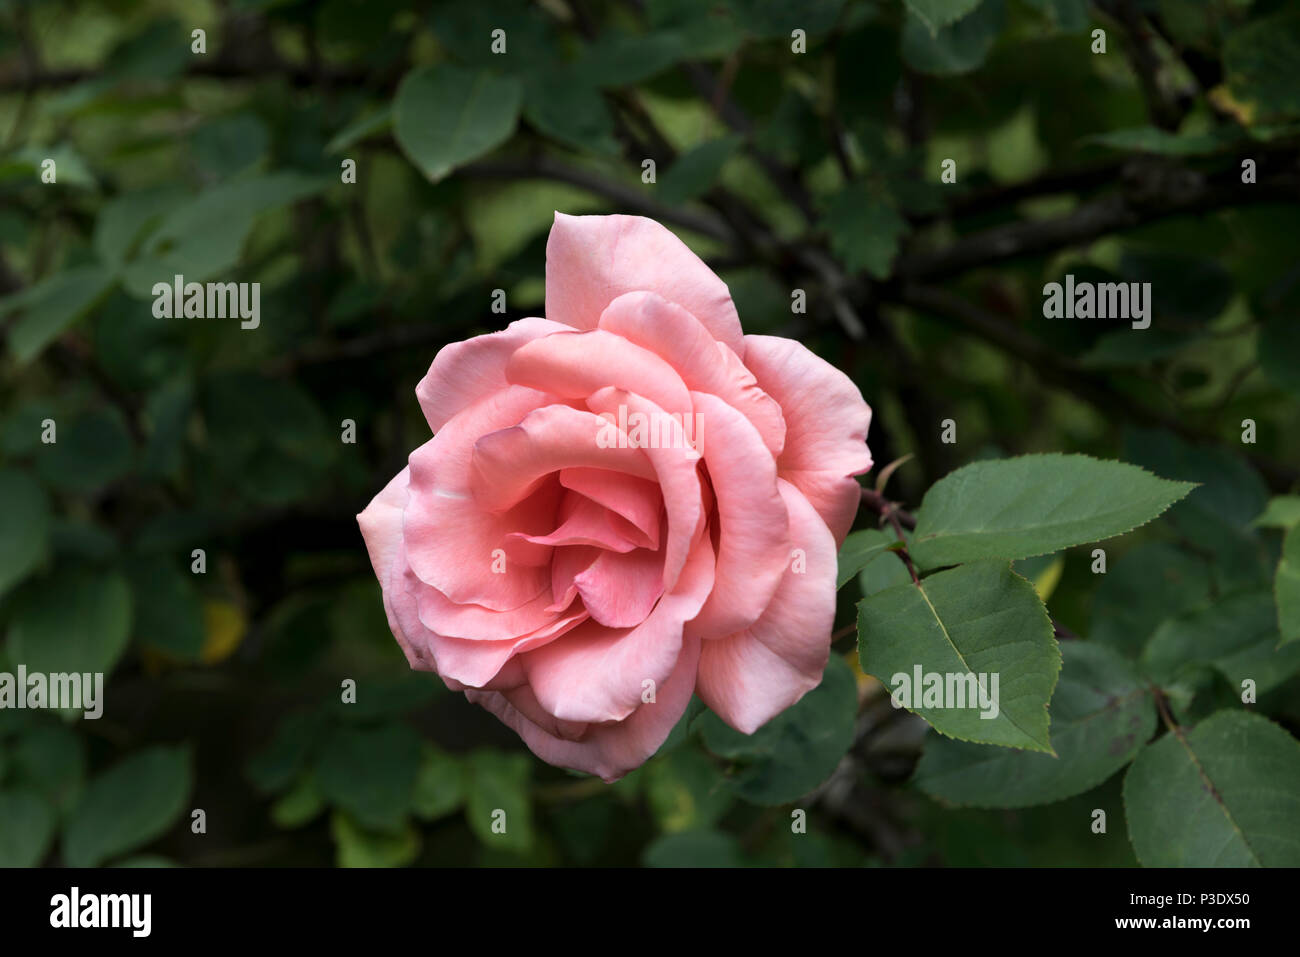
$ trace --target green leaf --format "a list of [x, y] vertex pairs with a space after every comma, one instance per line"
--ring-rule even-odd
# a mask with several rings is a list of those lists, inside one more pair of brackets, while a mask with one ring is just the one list
[[[47, 186], [53, 185], [62, 187], [73, 186], [93, 190], [98, 187], [95, 175], [80, 152], [67, 142], [54, 145], [40, 145], [32, 143], [17, 150], [0, 160], [0, 181], [14, 179], [41, 183]], [[42, 165], [46, 159], [54, 160], [55, 184], [44, 183], [42, 179], [44, 172]]]
[[1154, 518], [1193, 489], [1192, 483], [1167, 481], [1126, 463], [1094, 459], [1084, 455], [1044, 454], [973, 463], [957, 470], [935, 483], [924, 497], [909, 551], [915, 562], [928, 568], [991, 557], [1021, 559], [1119, 535]]
[[325, 809], [326, 803], [313, 774], [306, 773], [271, 806], [270, 817], [277, 827], [288, 829], [297, 828], [311, 821]]
[[247, 773], [255, 788], [265, 794], [279, 792], [286, 788], [306, 765], [309, 758], [322, 738], [324, 730], [319, 713], [303, 711], [291, 714], [281, 722], [265, 747], [256, 752], [248, 762]]
[[670, 67], [685, 54], [681, 35], [671, 32], [654, 32], [640, 35], [614, 33], [602, 34], [597, 42], [587, 47], [573, 68], [576, 76], [588, 84], [605, 88], [626, 86], [643, 82]]
[[1079, 357], [1080, 365], [1091, 368], [1108, 368], [1137, 366], [1169, 357], [1188, 345], [1192, 341], [1186, 331], [1169, 329], [1150, 328], [1143, 330], [1122, 329], [1100, 335], [1088, 351]]
[[1081, 32], [1089, 26], [1089, 0], [1028, 0], [1029, 4], [1039, 10], [1043, 15], [1048, 17], [1059, 30], [1070, 33]]
[[218, 116], [198, 127], [190, 136], [190, 151], [196, 167], [205, 178], [217, 180], [235, 176], [260, 164], [267, 154], [271, 139], [266, 126], [258, 116], [248, 112]]
[[1170, 478], [1200, 483], [1200, 487], [1170, 509], [1165, 518], [1186, 540], [1195, 542], [1200, 550], [1210, 553], [1219, 589], [1228, 591], [1260, 585], [1269, 580], [1272, 570], [1260, 539], [1250, 524], [1263, 511], [1268, 499], [1268, 488], [1246, 459], [1219, 446], [1188, 443], [1170, 432], [1126, 428], [1124, 440], [1125, 456], [1134, 462]]
[[23, 314], [9, 330], [9, 349], [20, 366], [28, 363], [100, 302], [112, 287], [112, 275], [98, 265], [76, 267], [58, 272], [26, 290], [0, 301], [0, 317], [20, 308]]
[[40, 724], [33, 727], [20, 736], [12, 752], [10, 778], [12, 783], [26, 786], [38, 793], [62, 816], [66, 816], [78, 802], [84, 786], [86, 770], [86, 761], [81, 737], [62, 724]]
[[1106, 648], [1079, 640], [1061, 644], [1063, 663], [1059, 682], [1051, 700], [1052, 740], [1057, 756], [1030, 751], [995, 748], [930, 735], [912, 781], [926, 793], [954, 805], [984, 807], [1021, 807], [1061, 800], [1096, 786], [1133, 759], [1155, 730], [1156, 716], [1148, 687], [1126, 661]]
[[1287, 529], [1300, 524], [1300, 495], [1280, 495], [1270, 499], [1265, 509], [1251, 524], [1256, 527], [1270, 527]]
[[736, 795], [751, 803], [769, 806], [790, 803], [812, 790], [828, 778], [853, 742], [857, 697], [852, 671], [834, 654], [829, 659], [821, 684], [749, 736], [733, 730], [711, 712], [700, 717], [699, 727], [704, 744], [714, 754], [732, 760], [735, 766], [726, 783]]
[[1287, 10], [1267, 17], [1257, 18], [1233, 31], [1226, 39], [1223, 49], [1224, 70], [1229, 88], [1235, 100], [1253, 105], [1251, 121], [1300, 114], [1300, 14], [1293, 10]]
[[643, 855], [644, 866], [658, 868], [727, 868], [743, 866], [739, 844], [732, 835], [712, 830], [695, 830], [680, 833], [664, 835], [647, 847]]
[[821, 223], [829, 234], [832, 251], [848, 271], [855, 272], [864, 269], [877, 279], [885, 279], [890, 275], [900, 240], [909, 230], [908, 224], [889, 201], [880, 196], [864, 183], [854, 182], [843, 188], [826, 203]]
[[402, 827], [411, 804], [421, 756], [421, 739], [413, 730], [404, 724], [391, 723], [372, 729], [344, 726], [339, 728], [326, 740], [315, 770], [320, 791], [327, 801], [351, 814], [361, 826], [378, 831], [396, 831]]
[[135, 614], [134, 633], [143, 644], [183, 660], [198, 661], [204, 640], [204, 628], [202, 604], [189, 569], [181, 571], [175, 562], [159, 555], [134, 560], [128, 567], [128, 577], [132, 585]]
[[977, 8], [983, 0], [904, 0], [908, 11], [914, 15], [933, 33], [965, 17]]
[[17, 596], [9, 630], [8, 650], [13, 661], [24, 663], [30, 673], [109, 673], [126, 647], [132, 622], [132, 604], [129, 586], [120, 574], [79, 569], [51, 575], [29, 585]]
[[1139, 152], [1170, 156], [1197, 156], [1217, 153], [1241, 139], [1241, 135], [1233, 129], [1218, 129], [1202, 133], [1173, 133], [1156, 127], [1146, 126], [1137, 128], [1115, 130], [1084, 137], [1083, 142], [1096, 144], [1122, 151]]
[[317, 194], [329, 183], [328, 179], [287, 171], [259, 175], [246, 175], [212, 186], [185, 202], [174, 205], [142, 242], [138, 257], [124, 268], [122, 274], [127, 290], [138, 297], [152, 297], [154, 284], [161, 282], [171, 283], [178, 273], [187, 282], [202, 282], [233, 270], [239, 263], [245, 242], [258, 218], [264, 214]]
[[416, 69], [405, 77], [398, 89], [393, 107], [394, 136], [407, 156], [433, 183], [443, 179], [456, 168], [489, 152], [509, 138], [515, 130], [523, 98], [523, 84], [516, 78], [495, 76], [487, 72], [473, 73], [446, 64]]
[[25, 578], [48, 557], [50, 529], [48, 500], [42, 488], [24, 472], [6, 468], [0, 471], [0, 501], [5, 504], [0, 513], [0, 596]]
[[723, 166], [741, 144], [741, 137], [734, 135], [727, 135], [706, 142], [681, 155], [663, 174], [658, 183], [660, 196], [666, 203], [677, 204], [696, 198], [708, 190], [716, 180]]
[[[866, 597], [858, 604], [859, 652], [862, 669], [885, 683], [900, 701], [942, 733], [958, 739], [1050, 752], [1047, 706], [1062, 663], [1049, 618], [1031, 583], [1013, 573], [1006, 561], [980, 561], [929, 576], [918, 586], [908, 583]], [[928, 706], [923, 691], [934, 675], [953, 691], [952, 699]], [[918, 668], [922, 674], [922, 688], [912, 688]]]
[[1209, 602], [1212, 591], [1211, 570], [1204, 560], [1169, 544], [1153, 543], [1137, 547], [1110, 564], [1094, 596], [1089, 637], [1094, 641], [1105, 644], [1130, 658], [1137, 658], [1161, 623], [1168, 618]]
[[1293, 396], [1300, 396], [1300, 330], [1293, 314], [1273, 316], [1262, 324], [1256, 343], [1256, 357], [1261, 369], [1275, 384], [1289, 392]]
[[1222, 711], [1191, 729], [1166, 735], [1140, 752], [1125, 778], [1123, 793], [1130, 838], [1141, 864], [1153, 867], [1197, 867], [1300, 866], [1300, 743], [1263, 716], [1243, 711]]
[[532, 763], [524, 754], [508, 754], [492, 751], [475, 751], [466, 760], [467, 781], [466, 814], [471, 831], [488, 847], [522, 854], [532, 848], [534, 841], [533, 813], [528, 789]]
[[93, 247], [103, 263], [115, 272], [131, 259], [147, 228], [155, 224], [170, 211], [188, 199], [186, 193], [179, 186], [169, 185], [121, 194], [105, 205], [97, 216], [93, 239]]
[[[936, 29], [919, 16], [909, 15], [905, 21], [902, 34], [902, 52], [904, 60], [918, 72], [940, 76], [958, 75], [978, 69], [985, 61], [1002, 29], [1005, 19], [1005, 0], [983, 0], [976, 9]], [[908, 3], [909, 13], [913, 6]]]
[[1279, 647], [1278, 618], [1271, 591], [1260, 589], [1231, 595], [1208, 606], [1168, 620], [1153, 635], [1143, 655], [1143, 667], [1159, 683], [1172, 682], [1182, 669], [1197, 663], [1211, 664], [1224, 675], [1240, 694], [1244, 680], [1253, 680], [1259, 692], [1271, 690], [1300, 670], [1300, 643]]
[[45, 447], [37, 463], [38, 472], [48, 483], [60, 489], [82, 494], [95, 492], [126, 474], [133, 464], [134, 450], [130, 433], [121, 413], [114, 407], [100, 405], [79, 416], [68, 425], [59, 427], [56, 442]]
[[837, 589], [842, 587], [876, 557], [882, 554], [897, 542], [897, 538], [877, 529], [866, 529], [850, 533], [840, 547], [837, 560]]
[[912, 583], [910, 573], [898, 554], [892, 551], [887, 551], [871, 559], [857, 576], [861, 594], [865, 597], [895, 586]]
[[455, 811], [465, 802], [465, 774], [459, 759], [425, 743], [422, 749], [421, 761], [415, 784], [413, 803], [413, 810], [416, 816], [425, 821], [434, 821]]
[[[745, 21], [734, 0], [703, 4], [695, 0], [647, 0], [645, 7], [648, 22], [655, 32], [644, 36], [629, 36], [623, 39], [624, 48], [605, 53], [602, 58], [614, 72], [618, 66], [618, 56], [638, 63], [638, 70], [620, 74], [614, 85], [636, 82], [662, 70], [678, 58], [707, 59], [725, 57], [739, 47], [749, 31], [750, 24]], [[636, 46], [637, 40], [664, 47], [672, 46], [671, 59], [665, 59], [661, 51], [655, 59], [661, 61], [651, 74], [635, 79], [626, 79], [645, 69], [640, 64], [640, 57], [650, 60], [650, 54], [639, 54]], [[601, 46], [606, 39], [602, 34]]]
[[367, 829], [345, 812], [337, 811], [331, 817], [331, 834], [336, 845], [336, 862], [339, 867], [356, 868], [383, 868], [404, 866], [411, 863], [419, 855], [421, 840], [419, 832], [408, 823], [392, 833]]
[[[786, 0], [726, 0], [734, 12], [736, 20], [743, 26], [747, 34], [758, 39], [784, 39], [788, 44], [793, 28], [804, 29], [809, 37], [825, 34], [835, 27], [847, 0], [805, 0], [793, 5]], [[978, 2], [978, 0], [958, 0], [963, 3]]]
[[1300, 640], [1300, 526], [1289, 528], [1284, 538], [1282, 553], [1276, 572], [1274, 591], [1277, 608], [1279, 630], [1282, 644]]
[[573, 70], [553, 70], [530, 76], [525, 94], [524, 117], [539, 131], [570, 147], [581, 151], [608, 154], [617, 154], [618, 144], [613, 135], [613, 120], [604, 99], [597, 88], [574, 74]]
[[0, 789], [0, 868], [31, 868], [39, 865], [48, 851], [55, 830], [55, 816], [51, 808], [33, 791], [24, 789]]
[[357, 118], [337, 133], [325, 146], [325, 153], [336, 154], [371, 136], [389, 130], [392, 124], [392, 109], [390, 105]]
[[187, 748], [157, 746], [137, 752], [91, 780], [66, 827], [63, 836], [63, 859], [70, 867], [94, 867], [113, 857], [141, 847], [168, 831], [182, 814], [192, 787], [191, 757]]
[[734, 796], [713, 765], [697, 747], [677, 749], [658, 755], [645, 766], [645, 795], [650, 809], [661, 832], [677, 832], [713, 826], [733, 804]]

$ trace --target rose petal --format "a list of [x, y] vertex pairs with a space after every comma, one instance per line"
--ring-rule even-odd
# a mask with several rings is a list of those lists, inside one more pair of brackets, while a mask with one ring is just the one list
[[399, 472], [356, 518], [358, 522], [376, 577], [382, 582], [387, 580], [389, 572], [402, 540], [402, 517], [408, 498], [410, 472], [409, 465]]
[[513, 426], [532, 410], [560, 400], [529, 389], [513, 386], [473, 404], [451, 419], [437, 435], [410, 455], [410, 499], [404, 513], [403, 533], [408, 561], [417, 576], [458, 604], [477, 604], [500, 611], [519, 607], [539, 595], [549, 585], [549, 572], [543, 567], [506, 561], [503, 574], [494, 570], [501, 567], [499, 553], [510, 533], [542, 534], [553, 528], [560, 491], [557, 480], [550, 492], [511, 510], [490, 514], [475, 504], [471, 466], [474, 443], [486, 433]]
[[[652, 292], [639, 291], [624, 294], [612, 301], [600, 317], [600, 327], [657, 354], [669, 363], [690, 390], [713, 394], [746, 416], [754, 425], [773, 455], [779, 455], [784, 445], [786, 426], [780, 406], [759, 387], [755, 378], [730, 348], [717, 342], [697, 318], [685, 309]], [[646, 396], [643, 389], [630, 388]]]
[[778, 461], [779, 475], [799, 488], [831, 530], [837, 543], [841, 543], [851, 527], [860, 502], [860, 486], [852, 477], [870, 470], [873, 461], [865, 442], [872, 415], [852, 379], [793, 340], [780, 337], [746, 335], [745, 365], [755, 374], [759, 385], [781, 405], [787, 426], [786, 446]]
[[565, 720], [593, 722], [622, 721], [641, 705], [646, 680], [662, 685], [673, 671], [682, 647], [683, 624], [697, 613], [713, 583], [713, 554], [708, 538], [699, 538], [684, 569], [676, 591], [664, 595], [643, 622], [630, 629], [609, 629], [590, 620], [567, 634], [562, 642], [549, 644], [522, 658], [524, 672], [545, 711]]
[[658, 550], [663, 502], [658, 486], [654, 482], [607, 469], [571, 468], [559, 472], [560, 484], [603, 506], [626, 520], [645, 536], [646, 547]]
[[506, 376], [514, 384], [535, 388], [568, 398], [584, 398], [599, 389], [611, 386], [640, 394], [667, 411], [683, 413], [692, 409], [688, 390], [673, 367], [660, 356], [620, 336], [601, 330], [555, 334], [523, 345], [511, 356], [506, 369]]
[[511, 535], [539, 545], [563, 546], [568, 545], [589, 545], [622, 553], [645, 546], [647, 537], [623, 518], [584, 496], [566, 492], [560, 508], [561, 524], [549, 534], [540, 536]]
[[690, 633], [706, 639], [721, 637], [743, 629], [759, 618], [776, 590], [789, 563], [790, 543], [787, 512], [777, 486], [776, 464], [753, 425], [742, 415], [711, 394], [693, 393], [693, 398], [706, 426], [702, 447], [716, 501], [718, 532], [717, 574], [714, 588], [698, 617], [689, 626]]
[[601, 555], [601, 550], [595, 547], [578, 545], [556, 548], [551, 568], [552, 576], [551, 592], [554, 597], [553, 610], [558, 611], [567, 607], [577, 594], [576, 576], [592, 564]]
[[[470, 687], [482, 687], [492, 682], [513, 657], [526, 651], [542, 647], [586, 621], [589, 616], [585, 609], [576, 604], [566, 615], [550, 615], [546, 624], [521, 636], [502, 640], [470, 639], [442, 635], [427, 628], [420, 619], [418, 601], [414, 592], [403, 586], [419, 581], [406, 575], [393, 574], [386, 592], [398, 627], [419, 663], [431, 662], [438, 675]], [[523, 676], [521, 672], [508, 683], [512, 686], [521, 683]]]
[[684, 429], [663, 410], [637, 394], [609, 388], [592, 394], [586, 401], [594, 412], [616, 416], [621, 405], [629, 418], [634, 414], [650, 417], [659, 422], [668, 439], [666, 443], [639, 449], [651, 464], [665, 504], [668, 532], [664, 547], [664, 586], [667, 591], [674, 589], [695, 540], [703, 531], [706, 516], [703, 507], [703, 492], [697, 469], [700, 456], [690, 444]]
[[483, 398], [508, 386], [505, 371], [507, 360], [524, 343], [558, 332], [569, 332], [571, 327], [543, 318], [529, 317], [514, 321], [504, 330], [444, 346], [435, 357], [428, 371], [416, 387], [416, 395], [431, 429], [436, 433], [453, 416]]
[[586, 569], [575, 577], [575, 584], [586, 608], [594, 621], [611, 628], [633, 627], [646, 619], [663, 592], [663, 554], [642, 548], [623, 554], [606, 550]]
[[778, 479], [781, 494], [789, 513], [793, 548], [802, 551], [806, 569], [798, 574], [792, 562], [762, 616], [746, 630], [703, 644], [696, 689], [702, 700], [728, 725], [748, 735], [793, 704], [821, 682], [828, 656], [836, 605], [835, 579], [837, 551], [833, 537], [818, 514], [793, 485]]
[[676, 302], [697, 317], [714, 338], [729, 345], [743, 359], [745, 346], [739, 320], [726, 284], [668, 229], [653, 220], [632, 216], [570, 216], [557, 212], [547, 243], [546, 282], [546, 317], [582, 330], [595, 328], [604, 309], [621, 294], [639, 290], [654, 290], [671, 302]]
[[[472, 454], [474, 500], [480, 508], [497, 513], [512, 509], [536, 491], [544, 480], [554, 478], [558, 488], [558, 471], [574, 467], [593, 467], [625, 472], [643, 478], [653, 478], [656, 473], [644, 450], [611, 444], [615, 439], [604, 439], [611, 429], [608, 421], [593, 413], [558, 404], [539, 408], [525, 416], [517, 425], [484, 434], [475, 442]], [[545, 534], [546, 529], [530, 529], [528, 534]]]
[[699, 639], [686, 638], [673, 672], [657, 689], [655, 702], [643, 704], [625, 720], [601, 725], [589, 725], [581, 740], [567, 740], [550, 733], [527, 717], [499, 692], [466, 691], [467, 699], [485, 708], [518, 733], [532, 752], [547, 763], [597, 775], [610, 784], [642, 764], [660, 748], [684, 713], [691, 698], [700, 648]]

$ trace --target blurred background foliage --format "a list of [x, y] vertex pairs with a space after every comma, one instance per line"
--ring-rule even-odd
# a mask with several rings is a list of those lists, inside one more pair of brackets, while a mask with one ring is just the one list
[[[1019, 810], [949, 809], [911, 781], [927, 731], [856, 670], [851, 630], [841, 632], [824, 686], [750, 740], [693, 707], [659, 756], [612, 788], [541, 764], [495, 719], [407, 665], [390, 635], [354, 517], [429, 433], [412, 391], [439, 346], [542, 311], [545, 237], [554, 211], [646, 213], [675, 229], [728, 281], [747, 331], [794, 336], [850, 374], [876, 411], [869, 442], [880, 465], [911, 452], [886, 491], [914, 507], [933, 480], [971, 460], [1049, 449], [1123, 458], [1204, 486], [1157, 523], [1112, 544], [1107, 575], [1092, 575], [1087, 548], [1022, 564], [1059, 621], [1136, 659], [1159, 629], [1187, 620], [1224, 642], [1173, 705], [1193, 716], [1218, 699], [1239, 622], [1250, 618], [1252, 649], [1278, 637], [1270, 594], [1286, 525], [1300, 460], [1300, 190], [1300, 11], [1280, 0], [807, 0], [613, 0], [86, 2], [0, 0], [0, 317], [5, 333], [0, 420], [0, 670], [108, 671], [104, 718], [0, 710], [0, 864], [363, 865], [394, 864], [1132, 864], [1116, 777], [1076, 798]], [[1042, 285], [1066, 274], [1153, 283], [1154, 325], [1043, 319]], [[261, 325], [153, 318], [150, 288], [172, 277], [261, 282]], [[1292, 655], [1261, 683], [1260, 709], [1294, 732], [1300, 723]], [[841, 624], [852, 625], [854, 601], [902, 569], [876, 563], [842, 591]], [[1111, 809], [1107, 835], [1088, 832], [1094, 807]], [[1230, 598], [1245, 604], [1225, 621], [1206, 620]], [[507, 834], [490, 832], [494, 808], [508, 811]], [[939, 441], [945, 418], [957, 422], [957, 444]], [[807, 834], [791, 833], [794, 810], [807, 811]], [[340, 703], [344, 680], [356, 681], [356, 704]], [[507, 313], [490, 310], [496, 288], [507, 291]], [[356, 422], [356, 444], [341, 442], [344, 419]]]

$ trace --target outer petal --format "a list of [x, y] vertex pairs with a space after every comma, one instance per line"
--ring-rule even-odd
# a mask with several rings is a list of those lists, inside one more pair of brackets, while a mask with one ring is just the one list
[[780, 476], [795, 485], [804, 494], [841, 544], [851, 526], [860, 502], [860, 486], [852, 477], [870, 470], [873, 461], [865, 441], [872, 414], [856, 386], [846, 375], [806, 349], [803, 345], [788, 338], [750, 335], [746, 337], [745, 365], [756, 375], [759, 385], [781, 405], [787, 425], [786, 447], [777, 461]]
[[691, 411], [689, 393], [675, 369], [660, 356], [618, 335], [598, 329], [585, 332], [570, 332], [547, 337], [521, 347], [511, 357], [506, 370], [507, 377], [515, 384], [536, 388], [567, 398], [581, 399], [602, 388], [611, 386], [643, 395], [667, 411], [682, 413]]
[[499, 611], [518, 607], [539, 595], [550, 582], [546, 568], [507, 561], [505, 574], [494, 573], [495, 551], [503, 546], [510, 533], [544, 534], [553, 529], [560, 488], [555, 481], [549, 509], [543, 501], [527, 501], [517, 510], [489, 514], [476, 505], [471, 460], [475, 441], [486, 433], [514, 426], [531, 410], [560, 400], [533, 390], [511, 386], [476, 403], [453, 418], [437, 435], [410, 455], [410, 499], [404, 513], [403, 534], [408, 561], [418, 577], [457, 603], [474, 603]]
[[689, 626], [690, 633], [706, 639], [722, 637], [745, 628], [758, 619], [775, 592], [789, 564], [790, 546], [787, 510], [778, 491], [776, 465], [756, 430], [742, 415], [716, 397], [703, 393], [692, 393], [698, 413], [703, 417], [702, 449], [716, 499], [718, 530], [717, 574], [714, 588], [700, 614]]
[[836, 545], [826, 525], [793, 485], [779, 480], [780, 491], [789, 512], [793, 546], [803, 552], [806, 564], [803, 574], [789, 568], [761, 618], [745, 630], [717, 640], [704, 642], [696, 689], [702, 700], [724, 721], [740, 732], [749, 734], [800, 699], [808, 691], [820, 684], [828, 656], [836, 602]]
[[402, 541], [402, 515], [407, 503], [410, 472], [409, 466], [399, 472], [357, 517], [375, 574], [381, 583], [388, 580], [389, 571]]
[[504, 330], [447, 345], [439, 351], [425, 376], [416, 387], [416, 395], [431, 429], [436, 433], [452, 417], [478, 400], [507, 387], [505, 369], [510, 356], [523, 344], [556, 332], [571, 331], [565, 325], [542, 318], [528, 317], [513, 322]]
[[755, 378], [729, 347], [717, 342], [699, 320], [685, 309], [652, 292], [632, 292], [616, 298], [600, 317], [600, 328], [616, 334], [653, 352], [668, 362], [690, 390], [714, 394], [746, 416], [759, 432], [774, 455], [779, 455], [785, 443], [785, 423], [779, 404], [759, 387]]
[[557, 212], [547, 245], [546, 284], [546, 317], [582, 330], [596, 328], [600, 316], [612, 300], [625, 292], [651, 290], [691, 311], [716, 339], [743, 357], [745, 345], [739, 319], [726, 285], [677, 236], [654, 220], [632, 216], [570, 216]]
[[674, 670], [657, 689], [655, 702], [642, 705], [624, 721], [589, 726], [580, 741], [567, 740], [550, 733], [526, 717], [499, 692], [466, 691], [468, 699], [485, 707], [518, 733], [532, 751], [547, 763], [595, 774], [610, 784], [638, 767], [657, 751], [684, 713], [691, 698], [700, 648], [699, 640], [686, 638]]

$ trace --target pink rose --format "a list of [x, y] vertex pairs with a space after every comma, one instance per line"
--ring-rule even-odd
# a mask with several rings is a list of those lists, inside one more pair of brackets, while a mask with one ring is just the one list
[[432, 671], [513, 728], [542, 760], [615, 780], [641, 764], [660, 747], [695, 693], [729, 726], [749, 734], [819, 685], [828, 656], [836, 595], [836, 554], [859, 505], [858, 476], [873, 464], [865, 442], [871, 413], [850, 378], [790, 339], [744, 334], [726, 285], [673, 234], [652, 220], [624, 215], [574, 217], [557, 213], [547, 246], [545, 315], [441, 349], [415, 392], [434, 435], [358, 517], [392, 629], [412, 668]]

